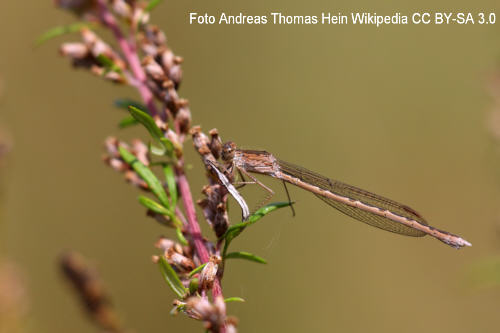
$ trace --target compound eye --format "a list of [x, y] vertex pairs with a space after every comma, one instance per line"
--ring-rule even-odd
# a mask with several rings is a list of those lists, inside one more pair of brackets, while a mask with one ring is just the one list
[[232, 154], [234, 154], [234, 143], [230, 142], [226, 142], [223, 146], [222, 151], [222, 159], [224, 160], [228, 160], [232, 158]]
[[223, 149], [225, 152], [229, 153], [233, 151], [232, 143], [230, 142], [228, 142], [224, 144]]

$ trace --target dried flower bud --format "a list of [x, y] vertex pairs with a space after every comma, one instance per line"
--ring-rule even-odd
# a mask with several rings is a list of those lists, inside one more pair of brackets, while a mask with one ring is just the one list
[[189, 272], [195, 268], [196, 267], [191, 259], [188, 258], [176, 252], [175, 252], [173, 248], [170, 248], [165, 254], [165, 256], [169, 263], [179, 269], [180, 272]]
[[109, 166], [113, 168], [114, 170], [119, 172], [123, 172], [130, 169], [129, 168], [128, 165], [120, 159], [114, 158], [108, 158], [107, 162]]
[[164, 102], [166, 106], [171, 112], [175, 117], [179, 109], [182, 105], [179, 104], [180, 99], [176, 89], [175, 88], [175, 84], [170, 80], [165, 80], [162, 84], [162, 86], [165, 91], [164, 97]]
[[164, 132], [166, 132], [168, 128], [168, 124], [159, 117], [161, 116], [156, 115], [155, 117], [154, 115], [154, 120], [157, 126]]
[[175, 64], [179, 65], [183, 63], [184, 61], [183, 57], [179, 56], [175, 56], [174, 61]]
[[174, 147], [175, 153], [177, 157], [178, 158], [182, 157], [183, 153], [182, 145], [177, 134], [177, 133], [170, 129], [167, 130], [166, 136], [172, 143]]
[[94, 65], [90, 67], [90, 69], [91, 73], [97, 76], [103, 77], [106, 79], [111, 81], [115, 83], [119, 83], [123, 84], [127, 82], [124, 76], [118, 73], [113, 71], [109, 71], [106, 69], [97, 65]]
[[150, 14], [149, 12], [145, 12], [142, 8], [136, 6], [133, 14], [132, 21], [134, 25], [145, 25], [149, 22], [150, 18]]
[[154, 57], [147, 55], [142, 62], [145, 72], [156, 81], [165, 81], [166, 77], [165, 73], [162, 68], [153, 58]]
[[154, 58], [158, 52], [158, 47], [152, 44], [142, 44], [142, 50], [145, 54], [149, 56], [153, 56]]
[[213, 332], [218, 332], [220, 328], [224, 323], [226, 319], [225, 316], [225, 306], [223, 298], [220, 296], [218, 296], [212, 305], [206, 298], [198, 297], [192, 297], [187, 300], [186, 305], [186, 309], [188, 314], [194, 318], [203, 320], [207, 329]]
[[161, 61], [162, 65], [165, 70], [165, 72], [168, 72], [175, 64], [174, 62], [175, 56], [174, 54], [170, 49], [166, 48], [161, 51]]
[[179, 124], [180, 129], [182, 133], [188, 133], [191, 123], [191, 115], [190, 111], [188, 107], [181, 107], [176, 116], [176, 118]]
[[154, 212], [150, 210], [147, 211], [147, 216], [152, 217], [159, 223], [165, 226], [171, 227], [175, 227], [174, 226], [171, 220], [168, 216], [159, 214]]
[[238, 319], [235, 317], [229, 316], [231, 317], [227, 317], [226, 322], [226, 333], [236, 333], [237, 331], [236, 327], [238, 326]]
[[105, 145], [105, 147], [109, 155], [115, 157], [120, 157], [120, 154], [118, 149], [119, 141], [117, 138], [113, 137], [107, 137], [104, 143]]
[[226, 333], [237, 333], [237, 331], [236, 326], [235, 326], [231, 324], [226, 324]]
[[135, 173], [136, 172], [131, 171], [127, 171], [125, 174], [125, 179], [132, 184], [143, 189], [148, 190], [149, 188], [146, 182]]
[[146, 35], [145, 37], [149, 42], [154, 44], [158, 46], [166, 44], [167, 40], [165, 35], [161, 29], [154, 25], [149, 25], [151, 26], [146, 27], [145, 31]]
[[227, 313], [226, 312], [226, 305], [222, 296], [219, 296], [215, 298], [214, 305], [216, 310], [221, 314]]
[[174, 247], [175, 242], [172, 240], [164, 237], [160, 237], [156, 243], [155, 242], [155, 247], [165, 252], [169, 250], [170, 248]]
[[88, 48], [90, 52], [96, 59], [101, 55], [105, 56], [113, 61], [114, 65], [123, 70], [127, 67], [125, 63], [118, 54], [114, 52], [112, 48], [95, 34], [94, 32], [89, 29], [84, 28], [81, 31], [83, 41]]
[[132, 141], [132, 150], [133, 154], [137, 157], [137, 159], [145, 165], [147, 166], [150, 165], [149, 155], [148, 157], [149, 150], [147, 146], [141, 141], [136, 139]]
[[222, 146], [222, 142], [219, 135], [218, 130], [214, 128], [215, 129], [210, 130], [209, 133], [211, 137], [211, 140], [209, 145], [212, 153], [216, 159], [220, 159], [219, 158], [221, 154]]
[[214, 307], [210, 303], [207, 299], [195, 296], [188, 299], [186, 303], [186, 307], [193, 317], [200, 320], [212, 317], [215, 311]]
[[220, 257], [216, 256], [211, 256], [209, 261], [205, 266], [202, 271], [200, 275], [200, 286], [202, 290], [207, 290], [211, 289], [216, 276], [218, 270], [218, 266], [221, 261]]
[[74, 43], [66, 43], [62, 44], [59, 50], [61, 55], [69, 57], [73, 59], [82, 59], [88, 56], [89, 54], [89, 50], [87, 46], [85, 44], [77, 42], [72, 42]]
[[182, 74], [183, 74], [181, 66], [177, 65], [174, 65], [168, 72], [168, 78], [174, 82], [176, 90], [177, 89], [178, 89], [180, 85], [182, 78]]
[[128, 4], [123, 0], [112, 0], [112, 8], [115, 13], [119, 16], [123, 17], [124, 18], [128, 18], [131, 16], [132, 10], [129, 4]]

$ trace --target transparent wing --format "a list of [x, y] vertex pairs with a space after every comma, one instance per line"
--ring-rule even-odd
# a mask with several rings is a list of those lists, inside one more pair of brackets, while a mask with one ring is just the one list
[[[364, 190], [323, 176], [299, 166], [284, 161], [278, 160], [281, 171], [310, 184], [314, 185], [338, 195], [362, 202], [367, 205], [390, 211], [394, 214], [414, 220], [422, 224], [427, 225], [427, 223], [421, 215], [411, 208], [405, 205], [392, 200]], [[426, 233], [412, 228], [387, 218], [372, 213], [320, 195], [316, 194], [315, 195], [331, 206], [345, 214], [369, 225], [388, 231], [404, 235], [416, 237], [426, 236]]]

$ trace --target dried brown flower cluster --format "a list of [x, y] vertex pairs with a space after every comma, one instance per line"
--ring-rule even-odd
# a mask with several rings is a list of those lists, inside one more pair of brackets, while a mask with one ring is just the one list
[[[195, 148], [200, 154], [207, 168], [220, 157], [221, 141], [217, 130], [210, 131], [210, 137], [204, 134], [199, 127], [191, 128], [191, 113], [187, 100], [180, 97], [178, 93], [182, 78], [181, 58], [175, 55], [168, 46], [165, 34], [156, 26], [149, 24], [149, 10], [147, 1], [119, 0], [108, 1], [102, 0], [60, 0], [54, 2], [60, 7], [71, 11], [90, 24], [80, 29], [81, 41], [65, 43], [60, 47], [60, 53], [71, 60], [73, 65], [115, 83], [131, 85], [139, 91], [146, 109], [143, 118], [151, 117], [153, 123], [145, 126], [155, 139], [171, 152], [163, 155], [163, 161], [158, 161], [151, 147], [138, 139], [127, 145], [115, 138], [108, 138], [105, 143], [106, 151], [105, 162], [115, 170], [124, 174], [127, 181], [145, 191], [158, 197], [160, 204], [146, 198], [147, 214], [162, 224], [176, 229], [178, 240], [161, 237], [155, 245], [162, 253], [152, 258], [160, 265], [165, 261], [181, 284], [174, 305], [174, 312], [183, 312], [193, 318], [204, 321], [206, 328], [212, 332], [236, 332], [236, 320], [227, 316], [221, 285], [224, 264], [221, 258], [221, 238], [228, 229], [229, 221], [227, 210], [228, 191], [207, 171], [208, 184], [201, 191], [206, 197], [198, 202], [205, 218], [214, 231], [218, 241], [214, 244], [202, 236], [189, 186], [184, 172], [183, 145], [188, 133], [192, 135]], [[63, 259], [64, 270], [77, 289], [92, 316], [104, 326], [103, 321], [110, 319], [100, 309], [107, 309], [107, 297], [85, 284], [94, 277], [82, 267], [78, 258], [69, 255]], [[156, 178], [151, 170], [159, 166], [170, 166], [176, 183], [162, 182], [159, 189], [145, 177]], [[92, 25], [99, 25], [111, 31], [120, 49], [115, 49], [92, 29]], [[178, 197], [182, 203], [184, 213], [175, 203]], [[123, 25], [127, 27], [128, 36], [122, 32]], [[212, 302], [207, 297], [211, 290]]]
[[85, 308], [88, 315], [101, 327], [108, 332], [120, 333], [124, 331], [120, 323], [113, 307], [97, 272], [94, 267], [90, 266], [82, 256], [78, 253], [70, 252], [63, 255], [60, 260], [60, 265], [65, 276], [71, 283]]
[[[115, 50], [107, 43], [88, 28], [81, 28], [82, 42], [64, 43], [60, 48], [61, 54], [71, 59], [74, 66], [88, 69], [94, 74], [120, 84], [127, 84], [137, 87], [146, 103], [151, 114], [165, 120], [175, 120], [176, 131], [181, 135], [188, 133], [191, 122], [191, 114], [187, 100], [179, 97], [177, 90], [182, 79], [181, 57], [176, 56], [167, 45], [167, 40], [163, 32], [157, 27], [148, 23], [149, 16], [145, 9], [147, 3], [143, 1], [129, 1], [119, 0], [109, 1], [109, 7], [104, 0], [88, 1], [55, 1], [58, 6], [70, 10], [90, 22], [99, 22], [113, 31], [122, 49], [121, 54]], [[119, 23], [115, 17], [130, 26], [132, 30], [134, 41], [130, 43], [130, 38], [126, 38], [119, 29]], [[157, 110], [153, 96], [162, 105], [161, 110]], [[141, 60], [138, 55], [138, 49], [142, 51]]]

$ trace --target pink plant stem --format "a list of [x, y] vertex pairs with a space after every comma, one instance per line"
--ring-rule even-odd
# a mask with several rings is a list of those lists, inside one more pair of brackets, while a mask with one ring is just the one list
[[102, 20], [113, 33], [137, 81], [137, 88], [151, 115], [154, 116], [158, 114], [158, 110], [154, 102], [154, 96], [151, 91], [147, 86], [146, 81], [146, 75], [142, 67], [134, 44], [129, 43], [121, 31], [114, 17], [108, 8], [105, 0], [97, 0]]
[[[146, 83], [147, 78], [139, 60], [134, 43], [127, 40], [120, 29], [114, 17], [108, 8], [105, 0], [97, 0], [101, 15], [102, 20], [113, 33], [137, 81], [136, 86], [141, 96], [152, 116], [159, 115], [158, 110], [154, 102], [154, 95], [148, 87]], [[186, 214], [189, 232], [193, 240], [196, 252], [202, 263], [208, 262], [210, 258], [208, 249], [205, 245], [199, 224], [197, 220], [196, 212], [189, 185], [186, 176], [181, 168], [176, 168], [178, 184]], [[213, 285], [212, 292], [212, 298], [223, 297], [220, 279], [216, 278]], [[225, 325], [220, 330], [221, 333], [225, 333]], [[176, 128], [177, 132], [181, 132], [179, 128]], [[183, 161], [179, 161], [181, 166]]]
[[[188, 221], [188, 226], [189, 232], [193, 240], [196, 251], [202, 263], [205, 263], [209, 261], [209, 253], [205, 245], [197, 218], [191, 193], [187, 179], [181, 169], [177, 168], [176, 172], [177, 174], [178, 185], [186, 212], [186, 216]], [[214, 299], [217, 297], [223, 297], [222, 289], [220, 279], [216, 278], [213, 285], [212, 291], [212, 295]]]
[[191, 236], [197, 253], [202, 263], [205, 263], [209, 261], [209, 254], [207, 249], [204, 243], [200, 227], [198, 222], [191, 193], [187, 179], [185, 175], [181, 169], [176, 168], [177, 177], [179, 189], [181, 193], [181, 196], [186, 213], [186, 215], [188, 222], [188, 229]]

